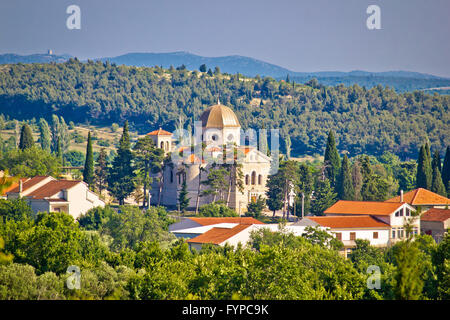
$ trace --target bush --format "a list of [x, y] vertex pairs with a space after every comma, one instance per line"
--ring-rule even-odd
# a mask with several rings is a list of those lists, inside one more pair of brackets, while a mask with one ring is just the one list
[[210, 203], [212, 204], [207, 204], [200, 207], [199, 210], [199, 215], [205, 217], [234, 217], [238, 216], [236, 212], [232, 209], [223, 204], [219, 203]]

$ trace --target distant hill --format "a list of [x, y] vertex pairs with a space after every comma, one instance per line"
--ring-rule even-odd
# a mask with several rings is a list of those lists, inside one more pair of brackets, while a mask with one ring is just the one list
[[[96, 59], [104, 62], [106, 61], [120, 65], [145, 67], [161, 66], [165, 68], [180, 66], [184, 64], [188, 70], [198, 70], [202, 63], [212, 70], [217, 66], [222, 72], [232, 74], [238, 73], [250, 77], [258, 75], [262, 77], [268, 76], [280, 80], [285, 79], [289, 75], [290, 80], [300, 83], [304, 83], [314, 78], [324, 85], [333, 86], [340, 84], [348, 86], [355, 84], [369, 88], [379, 85], [392, 87], [399, 92], [403, 92], [433, 88], [446, 87], [450, 86], [450, 78], [444, 78], [428, 74], [406, 71], [371, 72], [358, 70], [347, 72], [336, 71], [314, 72], [297, 72], [253, 58], [236, 55], [219, 57], [205, 57], [182, 51], [167, 53], [130, 53], [114, 57], [108, 57]], [[0, 64], [17, 63], [36, 63], [63, 62], [69, 59], [71, 55], [59, 55], [37, 54], [24, 56], [13, 54], [2, 54], [0, 58]], [[449, 91], [442, 91], [434, 91], [445, 95]]]
[[26, 63], [47, 63], [54, 62], [58, 63], [67, 61], [72, 56], [68, 55], [64, 55], [36, 54], [29, 55], [7, 54], [0, 54], [0, 64]]

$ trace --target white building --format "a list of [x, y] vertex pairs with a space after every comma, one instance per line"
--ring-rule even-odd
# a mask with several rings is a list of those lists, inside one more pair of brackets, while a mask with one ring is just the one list
[[63, 211], [68, 213], [76, 219], [81, 215], [85, 213], [90, 209], [99, 206], [104, 207], [105, 203], [93, 192], [89, 190], [87, 184], [82, 181], [68, 180], [58, 180], [50, 176], [34, 176], [36, 177], [25, 179], [21, 179], [18, 185], [7, 193], [7, 198], [10, 199], [21, 197], [26, 199], [34, 212], [58, 212]]

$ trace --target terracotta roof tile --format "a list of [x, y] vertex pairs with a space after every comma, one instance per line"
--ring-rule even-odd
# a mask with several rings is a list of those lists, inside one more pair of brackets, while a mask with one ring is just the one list
[[[26, 179], [26, 177], [24, 181], [23, 180], [22, 191], [25, 191], [30, 188], [44, 180], [50, 177], [51, 176], [34, 176], [36, 177]], [[19, 184], [17, 184], [17, 186], [8, 192], [17, 193], [19, 192]]]
[[450, 219], [450, 209], [442, 209], [432, 208], [427, 211], [421, 216], [421, 221], [445, 221], [449, 219]]
[[80, 183], [81, 183], [81, 181], [63, 180], [54, 180], [56, 181], [51, 181], [47, 183], [43, 186], [35, 190], [29, 194], [28, 193], [27, 197], [31, 197], [37, 199], [41, 199], [54, 196], [63, 190], [68, 189]]
[[192, 243], [203, 243], [220, 244], [233, 236], [246, 229], [251, 226], [249, 224], [240, 224], [232, 228], [214, 228], [194, 238], [188, 240], [187, 242]]
[[380, 221], [370, 216], [327, 216], [325, 217], [306, 217], [309, 219], [325, 227], [336, 228], [390, 228], [389, 224]]
[[189, 219], [203, 226], [222, 223], [234, 223], [250, 225], [251, 224], [265, 224], [263, 223], [258, 220], [251, 217], [198, 217], [200, 218], [195, 217], [191, 217], [187, 219]]
[[[435, 205], [450, 204], [450, 199], [447, 198], [435, 193], [423, 188], [419, 188], [408, 192], [403, 195], [403, 201], [408, 203], [411, 205]], [[400, 202], [400, 196], [398, 196], [393, 198], [385, 201], [388, 202]]]
[[400, 206], [404, 204], [399, 202], [393, 203], [386, 202], [364, 201], [352, 201], [340, 200], [323, 212], [326, 214], [346, 214], [369, 215], [389, 215], [397, 210]]
[[157, 130], [155, 130], [149, 133], [146, 134], [149, 135], [170, 135], [170, 136], [173, 134], [160, 128]]

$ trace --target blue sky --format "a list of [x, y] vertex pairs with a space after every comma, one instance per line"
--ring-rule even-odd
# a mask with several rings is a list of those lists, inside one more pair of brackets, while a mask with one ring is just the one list
[[[205, 56], [241, 55], [256, 58], [296, 71], [343, 71], [360, 70], [377, 71], [400, 70], [415, 71], [450, 77], [450, 18], [450, 0], [387, 0], [238, 0], [74, 0], [15, 0], [0, 2], [0, 53], [15, 53], [22, 54], [41, 53], [51, 49], [57, 54], [68, 53], [81, 59], [114, 56], [130, 52], [162, 52], [185, 51]], [[374, 3], [381, 8], [381, 30], [368, 30], [366, 26], [366, 8]], [[66, 8], [73, 3], [81, 8], [81, 30], [69, 30], [66, 26]]]

